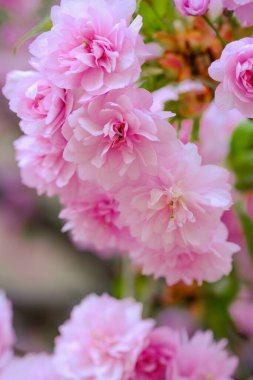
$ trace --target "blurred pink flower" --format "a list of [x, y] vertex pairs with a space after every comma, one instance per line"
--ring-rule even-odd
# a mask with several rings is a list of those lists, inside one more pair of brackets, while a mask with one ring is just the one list
[[4, 293], [0, 290], [0, 369], [1, 371], [11, 357], [12, 353], [12, 347], [15, 341], [15, 334], [12, 325], [12, 307], [9, 301], [6, 297]]
[[253, 24], [253, 1], [251, 0], [223, 0], [223, 4], [226, 9], [234, 11], [235, 15], [239, 20], [244, 27], [252, 26]]
[[141, 312], [142, 306], [130, 299], [121, 300], [117, 300], [107, 295], [100, 296], [90, 295], [78, 306], [74, 308], [70, 320], [60, 327], [60, 331], [61, 335], [56, 339], [55, 358], [54, 362], [58, 371], [66, 378], [76, 380], [95, 380], [99, 379], [108, 380], [128, 380], [135, 366], [136, 361], [143, 348], [145, 341], [153, 326], [152, 320], [141, 320]]
[[199, 157], [193, 146], [191, 144], [180, 147], [174, 157], [169, 155], [166, 163], [160, 170], [158, 176], [146, 179], [144, 183], [138, 183], [138, 185], [127, 186], [117, 193], [122, 224], [129, 226], [131, 234], [142, 244], [149, 248], [168, 252], [178, 247], [181, 251], [197, 249], [206, 252], [210, 238], [219, 223], [222, 213], [230, 207], [232, 202], [230, 193], [229, 174], [225, 169], [212, 165], [201, 166]]
[[38, 73], [33, 71], [13, 71], [8, 74], [6, 84], [3, 89], [3, 93], [9, 101], [9, 107], [21, 119], [20, 126], [23, 132], [29, 135], [49, 137], [62, 127], [67, 117], [72, 110], [74, 101], [72, 93], [56, 87], [51, 84]]
[[253, 337], [253, 298], [251, 295], [249, 290], [245, 288], [239, 294], [237, 298], [231, 306], [230, 309], [230, 313], [239, 330], [243, 333], [247, 335], [252, 335]]
[[20, 379], [27, 380], [64, 380], [56, 372], [53, 366], [51, 357], [46, 354], [29, 354], [22, 358], [15, 358], [10, 361], [5, 367], [1, 375], [1, 380], [16, 380]]
[[229, 43], [224, 49], [220, 58], [211, 64], [209, 68], [209, 73], [212, 78], [220, 83], [217, 88], [215, 94], [215, 100], [218, 107], [224, 110], [227, 110], [235, 108], [239, 110], [241, 114], [249, 118], [253, 117], [253, 110], [252, 106], [253, 96], [253, 47], [253, 38], [243, 38], [243, 39]]
[[174, 0], [177, 8], [184, 16], [201, 16], [205, 14], [208, 10], [209, 4], [210, 4], [210, 0]]
[[204, 281], [213, 282], [217, 281], [225, 275], [228, 275], [232, 269], [232, 260], [233, 254], [239, 251], [239, 247], [235, 244], [227, 241], [228, 235], [226, 227], [220, 222], [217, 226], [211, 230], [209, 240], [205, 245], [199, 249], [183, 248], [176, 248], [168, 252], [162, 249], [151, 249], [141, 248], [136, 250], [132, 250], [130, 254], [133, 261], [136, 265], [140, 267], [145, 275], [153, 275], [157, 278], [161, 277], [165, 278], [168, 285], [173, 285], [181, 280], [188, 285], [196, 281], [200, 284]]
[[199, 137], [198, 147], [199, 153], [202, 158], [202, 162], [205, 164], [214, 164], [218, 165], [222, 164], [225, 160], [229, 151], [230, 138], [233, 131], [239, 124], [239, 123], [245, 119], [236, 109], [227, 111], [219, 109], [214, 103], [212, 103], [207, 110], [203, 115], [201, 122]]
[[79, 177], [83, 180], [90, 180], [95, 179], [106, 188], [110, 188], [125, 181], [139, 179], [143, 174], [156, 174], [158, 166], [158, 160], [163, 157], [168, 157], [181, 144], [177, 141], [175, 131], [165, 119], [170, 115], [166, 113], [152, 113], [150, 109], [152, 102], [152, 97], [146, 90], [129, 87], [125, 89], [112, 91], [107, 94], [95, 98], [70, 115], [69, 123], [73, 130], [73, 136], [65, 147], [64, 158], [77, 165]]
[[31, 62], [34, 67], [40, 69], [53, 83], [62, 88], [71, 89], [81, 86], [86, 93], [96, 95], [105, 93], [113, 89], [122, 88], [136, 81], [141, 73], [141, 65], [148, 53], [139, 34], [143, 19], [139, 16], [129, 25], [132, 16], [135, 10], [136, 0], [99, 0], [95, 2], [91, 0], [86, 1], [80, 0], [62, 0], [60, 6], [53, 6], [51, 14], [53, 28], [48, 32], [41, 34], [32, 44], [30, 50], [34, 57]]
[[173, 365], [173, 361], [175, 358], [179, 349], [179, 334], [168, 328], [164, 327], [160, 327], [153, 330], [150, 334], [148, 338], [145, 346], [143, 350], [139, 356], [136, 364], [134, 373], [129, 380], [164, 380], [168, 367]]
[[74, 241], [80, 246], [97, 250], [101, 256], [109, 256], [120, 252], [124, 253], [128, 252], [134, 244], [134, 240], [131, 236], [127, 227], [120, 227], [119, 220], [119, 216], [118, 203], [112, 193], [107, 193], [100, 187], [95, 184], [84, 182], [80, 187], [74, 199], [65, 205], [65, 207], [60, 214], [60, 217], [66, 221], [63, 231], [70, 231]]
[[194, 380], [201, 379], [224, 380], [231, 380], [235, 377], [233, 375], [238, 362], [236, 357], [229, 356], [225, 349], [227, 343], [226, 340], [222, 340], [217, 343], [213, 341], [213, 336], [211, 332], [202, 332], [198, 331], [190, 340], [185, 336], [183, 336], [178, 354], [175, 360], [173, 372], [169, 372], [167, 375], [166, 380]]

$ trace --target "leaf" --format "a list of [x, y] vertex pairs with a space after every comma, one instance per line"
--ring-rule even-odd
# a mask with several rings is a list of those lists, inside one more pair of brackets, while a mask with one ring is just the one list
[[46, 16], [42, 21], [30, 30], [23, 35], [17, 42], [14, 47], [14, 53], [16, 54], [19, 49], [25, 42], [34, 37], [35, 37], [41, 33], [50, 30], [52, 27], [52, 22], [50, 16]]
[[238, 190], [243, 191], [248, 191], [253, 189], [253, 121], [247, 120], [242, 123], [237, 127], [232, 136], [230, 144], [230, 150], [228, 158], [228, 164], [231, 169], [235, 174], [236, 178], [236, 186]]
[[238, 217], [239, 217], [246, 241], [249, 253], [251, 257], [251, 258], [253, 262], [253, 221], [245, 212], [243, 208], [242, 202], [238, 202], [236, 205], [236, 209]]

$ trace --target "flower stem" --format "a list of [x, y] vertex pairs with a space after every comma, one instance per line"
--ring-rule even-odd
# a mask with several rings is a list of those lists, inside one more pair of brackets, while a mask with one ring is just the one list
[[214, 31], [222, 46], [224, 48], [226, 45], [225, 41], [224, 41], [219, 32], [210, 19], [205, 15], [202, 16], [202, 17], [213, 31]]
[[193, 120], [193, 124], [191, 134], [191, 142], [197, 142], [199, 139], [200, 121], [200, 119], [198, 118], [194, 118]]

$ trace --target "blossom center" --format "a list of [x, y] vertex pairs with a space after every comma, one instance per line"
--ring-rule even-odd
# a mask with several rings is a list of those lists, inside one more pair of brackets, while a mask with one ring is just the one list
[[103, 68], [109, 73], [115, 70], [117, 57], [118, 57], [118, 52], [115, 51], [112, 42], [108, 38], [101, 36], [95, 34], [92, 38], [84, 38], [83, 43], [85, 47], [85, 51], [89, 54], [93, 56], [95, 65]]

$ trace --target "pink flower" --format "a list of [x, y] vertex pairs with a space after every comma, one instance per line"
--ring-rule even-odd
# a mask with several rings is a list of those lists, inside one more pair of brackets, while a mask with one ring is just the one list
[[113, 195], [105, 192], [104, 190], [95, 184], [85, 182], [79, 186], [79, 190], [72, 201], [67, 204], [59, 216], [67, 221], [62, 231], [70, 231], [74, 241], [85, 248], [94, 248], [102, 255], [106, 256], [120, 252], [125, 253], [133, 246], [134, 240], [130, 235], [127, 227], [120, 227], [119, 220], [119, 207], [118, 203]]
[[20, 119], [21, 119], [20, 126], [23, 132], [29, 135], [33, 135], [50, 136], [63, 126], [66, 119], [73, 107], [73, 97], [70, 91], [65, 91], [64, 89], [60, 89], [51, 84], [38, 73], [31, 71], [13, 71], [8, 74], [6, 84], [3, 89], [3, 93], [9, 101], [10, 109], [17, 114]]
[[210, 2], [210, 0], [174, 0], [177, 8], [184, 16], [200, 16], [205, 14], [208, 10]]
[[152, 97], [146, 90], [129, 87], [123, 90], [114, 90], [105, 95], [96, 97], [69, 116], [69, 123], [73, 130], [73, 136], [68, 143], [64, 153], [64, 158], [77, 165], [79, 177], [83, 180], [90, 180], [95, 179], [106, 188], [110, 188], [124, 181], [139, 179], [142, 174], [156, 174], [158, 165], [158, 160], [162, 157], [167, 157], [169, 152], [173, 152], [181, 144], [177, 141], [175, 130], [163, 119], [168, 117], [168, 113], [152, 113], [150, 109], [152, 102]]
[[173, 373], [169, 372], [165, 380], [194, 380], [201, 379], [224, 380], [233, 380], [233, 375], [238, 363], [237, 358], [229, 355], [225, 349], [227, 343], [225, 339], [217, 343], [213, 341], [213, 336], [211, 332], [202, 332], [198, 331], [190, 340], [186, 337], [182, 337], [182, 340], [178, 354], [175, 360]]
[[253, 117], [253, 110], [252, 106], [253, 96], [253, 38], [243, 38], [243, 39], [229, 43], [224, 49], [220, 58], [211, 64], [209, 68], [209, 73], [212, 78], [220, 83], [217, 88], [215, 94], [215, 98], [217, 106], [224, 110], [228, 110], [236, 107], [243, 115], [250, 118]]
[[143, 21], [139, 15], [129, 26], [131, 17], [135, 10], [136, 0], [99, 0], [95, 2], [91, 0], [86, 1], [80, 0], [62, 0], [60, 6], [53, 6], [51, 15], [53, 27], [51, 31], [42, 34], [31, 44], [31, 52], [34, 57], [31, 62], [35, 68], [39, 68], [53, 83], [62, 88], [73, 89], [81, 86], [86, 93], [96, 95], [105, 93], [112, 89], [122, 88], [136, 81], [140, 75], [141, 66], [147, 53], [139, 33]]
[[80, 380], [97, 380], [101, 379], [106, 380], [127, 380], [134, 369], [136, 361], [143, 348], [144, 342], [151, 330], [154, 323], [150, 320], [141, 321], [141, 305], [130, 299], [121, 300], [117, 300], [107, 295], [100, 296], [90, 295], [78, 306], [74, 308], [70, 320], [65, 323], [60, 329], [61, 335], [56, 339], [55, 360], [56, 369], [67, 379]]
[[1, 380], [15, 380], [19, 379], [30, 380], [63, 380], [56, 372], [53, 366], [51, 357], [46, 354], [29, 354], [22, 358], [15, 358], [8, 363], [1, 374]]
[[203, 115], [201, 122], [198, 147], [199, 154], [201, 155], [203, 163], [208, 164], [214, 164], [218, 165], [222, 164], [225, 160], [229, 151], [229, 144], [231, 135], [233, 131], [244, 118], [238, 111], [234, 109], [229, 111], [224, 111], [216, 107], [216, 105], [212, 102], [208, 109]]
[[241, 332], [247, 335], [252, 335], [253, 337], [253, 298], [248, 290], [248, 289], [245, 288], [240, 292], [238, 297], [235, 301], [230, 308], [230, 313], [238, 328]]
[[244, 27], [252, 26], [253, 24], [253, 1], [251, 0], [223, 0], [223, 4], [226, 9], [234, 11], [236, 16]]
[[192, 145], [183, 145], [173, 157], [169, 155], [164, 167], [161, 167], [158, 176], [146, 179], [145, 183], [126, 187], [117, 194], [117, 199], [119, 200], [122, 224], [129, 226], [132, 236], [147, 248], [169, 252], [177, 247], [181, 249], [197, 249], [205, 252], [211, 236], [220, 220], [222, 213], [231, 206], [230, 186], [228, 181], [229, 173], [225, 169], [211, 165], [201, 166], [199, 157]]
[[3, 292], [0, 290], [0, 371], [10, 358], [12, 354], [12, 347], [14, 343], [15, 339], [15, 334], [12, 325], [12, 307], [10, 303]]
[[26, 186], [37, 189], [39, 194], [47, 193], [47, 195], [51, 196], [59, 193], [63, 188], [67, 186], [70, 180], [73, 176], [75, 172], [75, 166], [71, 163], [65, 161], [63, 157], [63, 151], [67, 142], [63, 135], [59, 130], [49, 137], [37, 136], [23, 136], [15, 141], [16, 156], [21, 172], [22, 181]]
[[218, 281], [222, 276], [227, 275], [232, 271], [232, 257], [234, 253], [238, 252], [239, 248], [236, 244], [227, 241], [228, 233], [226, 227], [220, 222], [212, 232], [209, 243], [203, 249], [179, 248], [175, 248], [169, 253], [161, 249], [150, 249], [142, 248], [131, 251], [131, 258], [136, 265], [142, 269], [143, 274], [148, 275], [154, 275], [156, 278], [161, 277], [165, 278], [168, 285], [173, 285], [181, 281], [189, 285], [196, 281], [200, 284], [204, 281], [213, 282]]
[[149, 336], [147, 340], [146, 344], [143, 350], [140, 354], [137, 361], [134, 373], [129, 380], [164, 380], [168, 367], [172, 364], [175, 357], [179, 348], [179, 334], [168, 328], [164, 327], [160, 327], [153, 330]]

